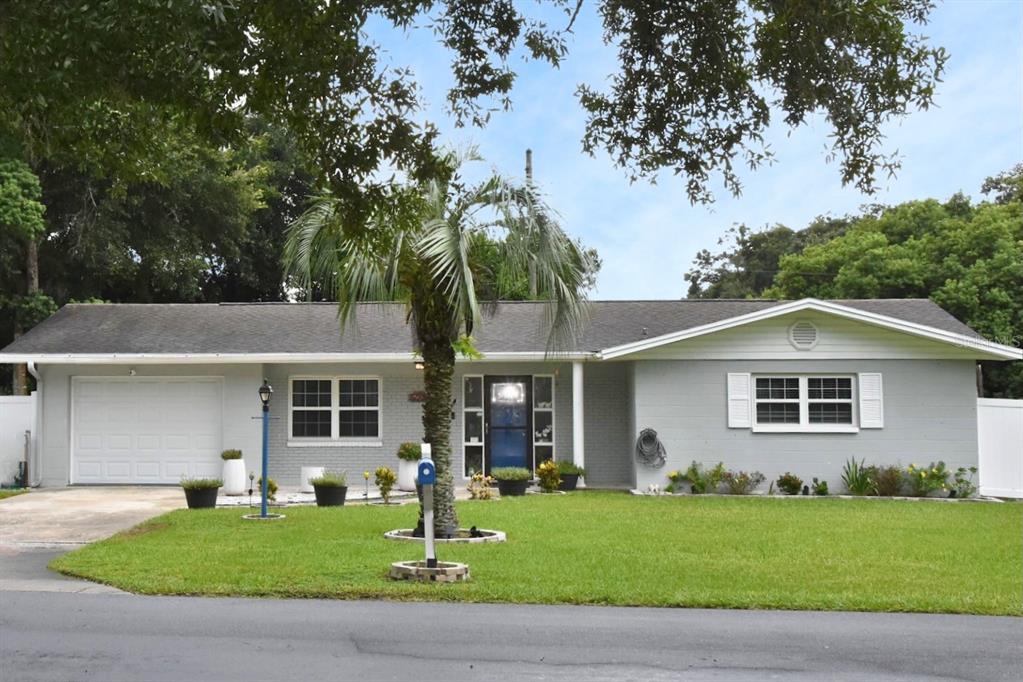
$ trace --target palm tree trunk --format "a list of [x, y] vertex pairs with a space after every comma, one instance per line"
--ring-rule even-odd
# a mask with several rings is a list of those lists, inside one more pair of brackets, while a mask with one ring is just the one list
[[422, 351], [424, 362], [424, 384], [426, 399], [423, 405], [423, 422], [425, 438], [432, 448], [432, 455], [436, 468], [437, 479], [434, 491], [434, 527], [437, 537], [452, 537], [458, 528], [458, 520], [454, 504], [454, 479], [451, 467], [451, 433], [452, 387], [455, 359], [454, 351], [446, 338], [424, 342]]

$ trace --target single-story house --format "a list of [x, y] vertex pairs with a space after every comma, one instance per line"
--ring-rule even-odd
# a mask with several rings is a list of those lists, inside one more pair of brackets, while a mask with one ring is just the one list
[[[599, 301], [591, 303], [590, 320], [575, 347], [547, 355], [542, 302], [506, 302], [490, 305], [474, 339], [484, 358], [457, 362], [452, 413], [453, 466], [457, 477], [499, 466], [534, 466], [546, 458], [571, 459], [586, 467], [588, 486], [644, 488], [667, 483], [666, 473], [695, 461], [763, 473], [771, 480], [786, 471], [827, 480], [835, 490], [848, 457], [890, 464], [944, 460], [951, 468], [977, 464], [977, 360], [1020, 360], [1021, 350], [987, 340], [928, 300], [728, 300]], [[335, 304], [70, 304], [0, 352], [0, 363], [26, 363], [38, 382], [36, 477], [46, 486], [89, 484], [175, 484], [183, 476], [219, 475], [221, 449], [242, 448], [249, 470], [258, 469], [261, 444], [259, 386], [266, 377], [273, 387], [269, 448], [270, 475], [283, 484], [298, 484], [301, 466], [325, 466], [357, 474], [380, 465], [395, 466], [399, 443], [421, 440], [421, 376], [402, 304], [360, 304], [353, 323], [341, 331]], [[637, 456], [637, 435], [646, 428], [655, 430], [664, 452], [664, 463]]]

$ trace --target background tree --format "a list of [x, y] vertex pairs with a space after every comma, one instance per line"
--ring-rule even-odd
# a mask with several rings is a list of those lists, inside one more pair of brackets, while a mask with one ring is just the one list
[[[7, 310], [13, 321], [12, 337], [16, 337], [53, 311], [52, 299], [39, 291], [38, 243], [45, 230], [44, 207], [40, 200], [42, 192], [38, 178], [25, 163], [17, 159], [0, 157], [0, 243], [5, 245], [0, 262], [8, 272], [23, 272], [24, 278], [23, 286], [6, 288], [0, 300], [0, 307]], [[29, 384], [25, 365], [17, 365], [14, 371], [13, 382], [14, 394], [24, 395], [29, 393]], [[24, 253], [19, 266], [13, 255], [17, 253]]]
[[[1023, 165], [986, 181], [982, 189], [996, 200], [976, 203], [959, 193], [943, 203], [932, 199], [904, 203], [893, 207], [871, 207], [865, 214], [834, 222], [842, 228], [824, 241], [815, 240], [814, 231], [822, 224], [819, 220], [805, 230], [774, 239], [777, 228], [760, 233], [737, 232], [736, 246], [718, 257], [713, 267], [705, 267], [706, 260], [698, 257], [695, 270], [685, 276], [692, 282], [690, 292], [700, 296], [737, 295], [787, 299], [815, 298], [930, 298], [986, 337], [1008, 345], [1023, 346], [1023, 200], [1017, 188], [1023, 186]], [[1023, 397], [1023, 363], [984, 362], [984, 393], [990, 397]], [[778, 240], [788, 252], [779, 256]], [[707, 286], [694, 292], [697, 283]]]
[[350, 322], [360, 301], [403, 300], [424, 364], [423, 427], [437, 469], [435, 530], [442, 537], [449, 537], [457, 530], [450, 442], [452, 384], [456, 353], [474, 356], [471, 333], [482, 322], [480, 291], [482, 269], [493, 250], [499, 250], [512, 280], [532, 272], [535, 276], [538, 297], [547, 301], [548, 347], [553, 350], [568, 344], [586, 315], [584, 287], [591, 267], [584, 251], [565, 235], [530, 185], [518, 186], [497, 175], [474, 185], [465, 182], [457, 171], [463, 161], [479, 160], [472, 152], [461, 159], [450, 154], [444, 161], [448, 169], [443, 180], [432, 179], [417, 185], [394, 187], [389, 209], [360, 224], [351, 224], [337, 197], [324, 195], [295, 224], [287, 240], [286, 257], [289, 267], [307, 283], [318, 281], [339, 300], [342, 325]]
[[[184, 129], [217, 145], [243, 138], [248, 116], [290, 129], [315, 170], [357, 224], [391, 196], [380, 169], [397, 168], [419, 182], [443, 171], [435, 150], [436, 130], [417, 122], [420, 104], [412, 72], [400, 65], [386, 66], [368, 27], [372, 18], [403, 30], [431, 30], [451, 53], [453, 83], [447, 102], [458, 123], [485, 124], [492, 109], [509, 105], [516, 76], [510, 65], [520, 56], [558, 65], [565, 56], [582, 0], [499, 0], [303, 2], [298, 8], [292, 0], [232, 1], [69, 0], [59, 3], [11, 0], [0, 6], [0, 135], [14, 139], [32, 168], [41, 158], [76, 164], [91, 175], [135, 181], [161, 178], [174, 154], [164, 144], [170, 130]], [[880, 150], [884, 122], [930, 104], [947, 55], [914, 30], [927, 22], [932, 0], [805, 2], [801, 0], [691, 0], [672, 2], [597, 1], [606, 43], [618, 52], [607, 90], [583, 83], [577, 93], [588, 118], [582, 144], [589, 153], [603, 151], [634, 177], [651, 177], [665, 168], [680, 176], [692, 201], [709, 201], [708, 179], [719, 173], [730, 191], [739, 192], [736, 164], [756, 166], [771, 158], [762, 138], [776, 110], [788, 127], [798, 127], [817, 114], [829, 125], [843, 181], [871, 192], [877, 172], [890, 172], [898, 163]]]

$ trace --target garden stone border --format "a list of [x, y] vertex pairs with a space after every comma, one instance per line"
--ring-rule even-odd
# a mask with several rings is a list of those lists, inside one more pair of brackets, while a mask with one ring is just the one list
[[[477, 529], [482, 533], [488, 533], [492, 535], [474, 538], [468, 537], [444, 538], [435, 538], [435, 542], [440, 543], [467, 544], [476, 544], [506, 542], [507, 538], [506, 533], [502, 531], [490, 529]], [[414, 529], [409, 528], [407, 529], [395, 529], [384, 533], [384, 537], [389, 540], [411, 542], [424, 542], [425, 538], [412, 536]], [[468, 532], [469, 529], [460, 528], [459, 531], [464, 531]]]

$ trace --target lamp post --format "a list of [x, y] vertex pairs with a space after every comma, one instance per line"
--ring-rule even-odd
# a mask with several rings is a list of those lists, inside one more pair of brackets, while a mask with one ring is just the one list
[[265, 519], [268, 515], [268, 446], [269, 424], [269, 403], [274, 390], [265, 378], [263, 383], [258, 390], [259, 397], [262, 404], [262, 450], [261, 509], [260, 517]]

